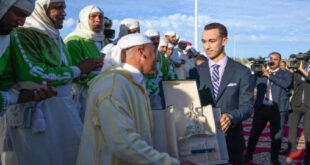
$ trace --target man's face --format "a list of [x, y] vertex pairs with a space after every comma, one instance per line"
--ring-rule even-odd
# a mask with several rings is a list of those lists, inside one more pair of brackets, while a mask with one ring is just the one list
[[89, 15], [89, 19], [88, 24], [89, 22], [89, 27], [93, 32], [98, 33], [102, 31], [103, 29], [103, 14], [100, 12], [94, 12]]
[[66, 6], [65, 2], [54, 2], [50, 3], [48, 8], [46, 12], [47, 15], [51, 20], [54, 24], [56, 29], [61, 29], [63, 26], [63, 22], [65, 18], [66, 14], [65, 10]]
[[155, 49], [153, 44], [146, 44], [142, 51], [143, 56], [142, 54], [142, 60], [140, 61], [142, 66], [142, 68], [141, 72], [145, 75], [147, 75], [151, 73], [154, 73], [156, 69], [156, 56], [154, 52], [154, 48]]
[[169, 58], [172, 54], [174, 49], [171, 47], [172, 48], [167, 48], [166, 54]]
[[12, 6], [5, 14], [0, 21], [0, 35], [6, 35], [10, 33], [13, 29], [19, 26], [23, 26], [25, 22], [26, 17], [27, 17], [32, 13], [30, 13], [26, 11], [21, 9], [14, 6]]
[[286, 69], [286, 65], [282, 60], [280, 63], [280, 68], [281, 70], [285, 70]]
[[179, 42], [178, 45], [181, 50], [185, 50], [187, 45], [187, 43], [183, 42]]
[[158, 50], [160, 51], [158, 52], [160, 52], [164, 54], [165, 54], [167, 50], [167, 46], [160, 46]]
[[270, 61], [269, 60], [268, 64], [271, 70], [275, 70], [275, 69], [279, 68], [281, 59], [280, 59], [279, 55], [275, 54], [271, 54], [269, 55]]
[[202, 36], [202, 42], [204, 50], [209, 58], [212, 60], [213, 60], [219, 57], [224, 51], [224, 46], [225, 46], [227, 42], [227, 38], [220, 35], [220, 33], [218, 29], [211, 29], [209, 30], [204, 30]]
[[176, 45], [176, 42], [175, 44], [176, 40], [176, 36], [174, 36], [166, 35], [167, 42], [171, 43], [172, 44]]
[[153, 43], [155, 48], [157, 48], [159, 44], [159, 36], [154, 36], [150, 38]]
[[130, 29], [128, 30], [128, 34], [140, 33], [140, 28], [138, 27], [136, 28]]

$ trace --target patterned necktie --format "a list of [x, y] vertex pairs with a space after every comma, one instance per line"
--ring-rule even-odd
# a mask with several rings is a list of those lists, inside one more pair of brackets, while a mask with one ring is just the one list
[[217, 98], [218, 93], [220, 84], [219, 81], [219, 69], [220, 65], [216, 64], [215, 64], [211, 66], [213, 68], [211, 76], [212, 86], [213, 84], [213, 90], [215, 98]]

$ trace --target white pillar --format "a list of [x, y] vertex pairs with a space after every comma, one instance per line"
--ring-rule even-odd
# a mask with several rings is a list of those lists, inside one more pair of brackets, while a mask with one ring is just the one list
[[233, 36], [234, 44], [234, 60], [236, 60], [236, 34], [235, 32]]
[[194, 25], [195, 23], [194, 30], [194, 46], [196, 50], [200, 50], [198, 48], [198, 0], [195, 0], [195, 8], [194, 6], [195, 10], [195, 21]]

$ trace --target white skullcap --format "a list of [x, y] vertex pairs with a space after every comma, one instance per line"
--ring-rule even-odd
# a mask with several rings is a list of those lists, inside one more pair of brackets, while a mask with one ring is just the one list
[[120, 24], [121, 25], [125, 25], [128, 29], [132, 29], [140, 27], [139, 24], [138, 20], [130, 18], [127, 18], [123, 20]]
[[159, 31], [158, 31], [154, 29], [150, 29], [146, 31], [145, 32], [144, 34], [149, 37], [151, 38], [152, 37], [159, 36]]
[[167, 48], [174, 48], [174, 45], [170, 43], [168, 43]]
[[183, 39], [179, 39], [179, 43], [187, 43], [187, 41]]
[[159, 46], [157, 47], [166, 46], [167, 46], [168, 43], [167, 40], [163, 38], [164, 39], [160, 39]]
[[119, 32], [118, 39], [115, 40], [115, 43], [117, 43], [120, 38], [128, 34], [128, 30], [135, 29], [133, 28], [138, 28], [139, 26], [139, 22], [136, 20], [131, 18], [127, 18], [123, 20], [122, 21], [120, 24], [120, 28]]
[[150, 38], [142, 34], [136, 33], [133, 34], [129, 34], [123, 37], [118, 41], [117, 45], [122, 49], [124, 49], [131, 48], [131, 47], [140, 45], [149, 44], [149, 43], [152, 44], [152, 41], [149, 39]]
[[165, 36], [176, 36], [176, 33], [173, 31], [169, 31], [165, 33]]
[[30, 13], [34, 10], [35, 4], [35, 0], [0, 0], [0, 7], [1, 5], [0, 12], [0, 18], [1, 20], [4, 14], [5, 16], [5, 14], [11, 6], [15, 6], [16, 7], [24, 10]]
[[146, 36], [142, 34], [137, 33], [131, 34], [126, 35], [119, 40], [117, 44], [118, 45], [110, 44], [106, 45], [100, 52], [105, 54], [104, 61], [104, 65], [101, 71], [101, 72], [105, 71], [108, 67], [113, 66], [119, 66], [121, 63], [121, 53], [123, 49], [132, 48], [130, 47], [147, 44], [152, 44], [152, 41]]
[[18, 8], [22, 9], [30, 13], [32, 13], [33, 9], [34, 11], [35, 4], [35, 0], [17, 0], [17, 2], [12, 6], [14, 6]]

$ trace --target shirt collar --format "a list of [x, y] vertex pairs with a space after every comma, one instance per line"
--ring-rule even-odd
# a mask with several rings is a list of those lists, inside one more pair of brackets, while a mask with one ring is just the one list
[[278, 68], [274, 70], [272, 71], [273, 70], [268, 70], [272, 73], [275, 73], [280, 69]]
[[139, 84], [144, 85], [144, 77], [143, 75], [138, 69], [131, 65], [126, 63], [123, 63], [122, 66], [122, 68], [130, 72], [133, 77]]
[[209, 68], [210, 68], [215, 64], [221, 65], [219, 66], [221, 67], [225, 67], [228, 61], [228, 57], [225, 55], [226, 56], [222, 59], [217, 63], [216, 63], [213, 61], [209, 59]]

